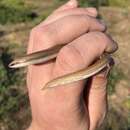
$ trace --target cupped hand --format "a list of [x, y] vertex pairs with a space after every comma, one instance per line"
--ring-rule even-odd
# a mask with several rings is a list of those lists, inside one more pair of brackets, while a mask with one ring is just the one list
[[28, 67], [27, 82], [32, 113], [32, 122], [28, 130], [90, 130], [94, 130], [100, 125], [104, 118], [106, 113], [107, 105], [106, 93], [107, 76], [107, 72], [106, 70], [96, 75], [91, 78], [91, 82], [89, 81], [85, 85], [85, 80], [58, 87], [52, 89], [40, 90], [47, 82], [54, 78], [82, 69], [88, 66], [98, 57], [102, 54], [105, 50], [109, 52], [114, 52], [117, 48], [116, 43], [107, 35], [104, 32], [106, 28], [103, 23], [96, 19], [97, 13], [96, 9], [92, 8], [79, 8], [76, 0], [72, 0], [67, 3], [59, 8], [55, 11], [44, 21], [38, 25], [31, 31], [30, 38], [28, 46], [28, 53], [30, 53], [41, 50], [46, 49], [55, 45], [60, 44], [69, 43], [61, 49], [56, 59], [56, 61], [52, 61], [45, 64], [35, 65], [31, 65]]

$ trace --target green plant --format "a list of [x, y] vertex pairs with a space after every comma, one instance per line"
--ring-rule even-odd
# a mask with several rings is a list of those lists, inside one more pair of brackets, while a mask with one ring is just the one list
[[125, 75], [122, 70], [117, 68], [118, 67], [113, 67], [111, 71], [110, 70], [110, 75], [108, 81], [108, 90], [109, 94], [113, 94], [115, 91], [115, 87], [116, 85], [120, 80], [125, 78]]
[[37, 17], [37, 14], [32, 11], [31, 12], [31, 8], [27, 7], [22, 0], [16, 1], [18, 0], [3, 0], [1, 1], [0, 2], [0, 24], [15, 23], [20, 22], [24, 22], [32, 20], [36, 17]]
[[27, 96], [20, 88], [25, 84], [25, 80], [23, 70], [22, 71], [18, 70], [10, 69], [8, 67], [9, 62], [13, 59], [14, 55], [15, 54], [11, 52], [14, 48], [14, 51], [17, 47], [17, 51], [19, 48], [21, 52], [21, 46], [18, 44], [11, 44], [7, 47], [1, 47], [0, 45], [0, 122], [6, 126], [8, 130], [20, 129], [21, 119], [19, 118], [17, 113], [20, 112], [21, 108], [23, 109], [28, 108], [29, 101]]
[[[84, 7], [90, 6], [98, 8], [101, 6], [110, 6], [125, 7], [130, 7], [130, 0], [79, 0], [80, 5]], [[68, 0], [55, 0], [58, 2], [65, 2]]]
[[109, 6], [113, 6], [122, 7], [130, 7], [130, 0], [109, 0]]
[[115, 108], [109, 105], [110, 106], [108, 112], [107, 116], [104, 122], [104, 124], [102, 124], [102, 128], [97, 129], [100, 130], [129, 130], [129, 127], [127, 121], [127, 116], [126, 118], [123, 114], [123, 110], [122, 113], [120, 112]]
[[[6, 115], [6, 112], [13, 109], [14, 111], [14, 108], [17, 109], [17, 104], [16, 99], [18, 98], [15, 98], [20, 96], [20, 94], [18, 94], [18, 90], [16, 89], [15, 88], [16, 85], [19, 86], [23, 84], [24, 80], [21, 80], [23, 76], [23, 72], [22, 74], [21, 72], [17, 70], [18, 71], [11, 69], [9, 69], [8, 66], [9, 63], [12, 59], [12, 55], [9, 51], [10, 49], [9, 47], [5, 48], [4, 47], [2, 48], [1, 46], [0, 66], [0, 120], [3, 115]], [[12, 46], [11, 48], [13, 48]]]

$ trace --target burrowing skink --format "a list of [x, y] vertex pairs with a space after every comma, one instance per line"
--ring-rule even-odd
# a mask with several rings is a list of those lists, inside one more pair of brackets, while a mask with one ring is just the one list
[[[43, 89], [48, 88], [56, 87], [57, 86], [66, 84], [81, 80], [87, 78], [88, 78], [93, 75], [99, 72], [100, 71], [104, 68], [108, 66], [111, 60], [111, 58], [109, 54], [103, 54], [94, 64], [86, 68], [79, 71], [56, 78], [48, 82], [43, 88]], [[27, 55], [21, 58], [15, 60], [9, 64], [9, 67], [12, 68], [17, 68], [24, 67], [29, 65], [36, 64], [44, 63], [55, 58], [62, 47], [66, 45], [67, 44], [61, 44], [63, 45], [58, 45], [48, 49], [41, 51], [30, 54]]]

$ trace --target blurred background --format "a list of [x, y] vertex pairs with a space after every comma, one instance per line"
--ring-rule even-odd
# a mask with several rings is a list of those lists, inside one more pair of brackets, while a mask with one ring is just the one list
[[[23, 130], [28, 127], [31, 120], [31, 116], [26, 86], [25, 81], [26, 69], [16, 69], [18, 70], [9, 69], [8, 66], [9, 62], [15, 58], [21, 56], [25, 54], [30, 30], [36, 25], [46, 18], [53, 10], [62, 4], [66, 2], [66, 0], [0, 0], [0, 130]], [[119, 44], [119, 50], [114, 55], [116, 63], [115, 67], [113, 67], [113, 70], [110, 75], [108, 89], [109, 97], [108, 95], [109, 103], [109, 108], [107, 117], [101, 129], [99, 130], [130, 130], [130, 0], [79, 0], [81, 7], [94, 6], [99, 10], [100, 15], [99, 17], [104, 19], [108, 27], [108, 31]]]

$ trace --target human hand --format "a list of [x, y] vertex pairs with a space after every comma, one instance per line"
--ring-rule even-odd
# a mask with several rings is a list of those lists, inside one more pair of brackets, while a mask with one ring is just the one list
[[37, 65], [33, 65], [29, 66], [28, 70], [27, 79], [27, 83], [29, 94], [30, 101], [32, 112], [32, 123], [29, 130], [89, 130], [95, 130], [96, 127], [100, 125], [105, 115], [107, 106], [106, 93], [106, 86], [107, 80], [106, 71], [100, 73], [92, 77], [91, 83], [87, 82], [85, 86], [85, 81], [81, 81], [77, 82], [71, 84], [50, 89], [43, 91], [41, 89], [47, 82], [56, 77], [82, 69], [89, 65], [106, 50], [110, 52], [116, 51], [117, 47], [113, 40], [104, 33], [105, 27], [100, 21], [96, 19], [97, 13], [96, 9], [90, 8], [86, 9], [77, 7], [77, 3], [75, 0], [71, 0], [71, 2], [64, 5], [55, 11], [43, 22], [32, 30], [28, 47], [28, 53], [30, 53], [48, 48], [58, 44], [69, 43], [64, 47], [62, 48], [57, 57], [56, 61], [52, 61], [45, 64]]

